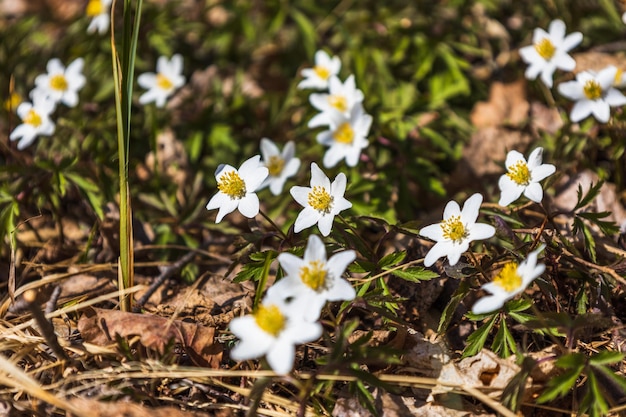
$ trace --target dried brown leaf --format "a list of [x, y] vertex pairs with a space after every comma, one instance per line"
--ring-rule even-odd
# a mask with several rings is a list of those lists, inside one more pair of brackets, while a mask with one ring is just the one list
[[470, 117], [472, 123], [477, 127], [482, 127], [508, 125], [521, 125], [528, 117], [529, 107], [529, 103], [526, 99], [526, 83], [524, 79], [520, 79], [512, 83], [505, 84], [500, 82], [494, 82], [491, 86], [490, 90], [489, 101], [476, 103]]
[[126, 339], [136, 336], [140, 336], [140, 343], [147, 348], [163, 353], [165, 347], [172, 339], [183, 345], [188, 354], [197, 365], [214, 368], [219, 367], [221, 361], [222, 349], [220, 345], [214, 343], [215, 328], [179, 321], [171, 321], [162, 317], [146, 314], [139, 314], [94, 308], [85, 313], [78, 322], [78, 328], [84, 340], [97, 345], [107, 345], [114, 343], [116, 335]]
[[[69, 402], [74, 406], [80, 409], [87, 410], [91, 410], [95, 417], [117, 417], [121, 416], [130, 417], [204, 417], [214, 415], [212, 414], [181, 410], [173, 407], [166, 407], [150, 408], [131, 403], [123, 402], [104, 402], [82, 398], [74, 398]], [[68, 417], [72, 416], [68, 412]]]

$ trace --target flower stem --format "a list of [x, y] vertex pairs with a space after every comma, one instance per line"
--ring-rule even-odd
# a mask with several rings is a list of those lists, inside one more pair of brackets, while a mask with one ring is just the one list
[[360, 235], [354, 227], [352, 227], [342, 215], [339, 214], [337, 215], [344, 225], [348, 227], [351, 231], [355, 237], [357, 237], [363, 244], [368, 251], [373, 256], [375, 252], [368, 242], [364, 239]]
[[259, 212], [273, 227], [276, 231], [278, 231], [283, 238], [283, 239], [287, 239], [287, 236], [275, 222], [262, 210], [260, 208]]

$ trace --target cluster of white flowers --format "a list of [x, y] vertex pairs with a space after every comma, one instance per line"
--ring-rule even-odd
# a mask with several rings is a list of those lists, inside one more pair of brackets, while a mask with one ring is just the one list
[[362, 151], [369, 143], [367, 138], [372, 122], [372, 116], [365, 112], [362, 104], [364, 97], [363, 92], [356, 87], [356, 82], [352, 74], [342, 83], [338, 76], [341, 65], [338, 57], [331, 57], [325, 52], [320, 50], [315, 55], [315, 67], [303, 69], [301, 74], [306, 78], [297, 85], [299, 89], [310, 88], [329, 91], [322, 93], [312, 93], [309, 98], [311, 105], [320, 112], [309, 121], [308, 127], [326, 127], [327, 129], [319, 133], [316, 138], [318, 142], [328, 148], [322, 161], [325, 168], [333, 167], [344, 158], [347, 165], [353, 167], [357, 165]]
[[[579, 72], [576, 76], [576, 80], [566, 82], [559, 84], [557, 89], [561, 95], [575, 102], [570, 113], [571, 122], [578, 122], [592, 114], [598, 122], [607, 123], [610, 117], [610, 107], [622, 106], [626, 104], [626, 97], [616, 88], [624, 84], [622, 72], [615, 67], [611, 65], [597, 72], [588, 70]], [[557, 19], [550, 23], [548, 33], [540, 28], [536, 28], [533, 35], [533, 44], [520, 49], [519, 53], [522, 59], [529, 64], [525, 74], [528, 79], [535, 79], [539, 74], [542, 81], [548, 88], [552, 88], [553, 84], [552, 76], [557, 68], [566, 71], [574, 71], [577, 62], [567, 53], [582, 41], [583, 37], [579, 31], [565, 36], [566, 27], [564, 22]], [[626, 14], [622, 17], [626, 21]]]
[[82, 73], [84, 62], [82, 58], [77, 58], [66, 67], [56, 57], [47, 62], [47, 73], [38, 75], [35, 79], [35, 88], [28, 94], [33, 102], [21, 102], [16, 111], [22, 122], [10, 133], [10, 141], [18, 141], [17, 148], [21, 150], [33, 143], [37, 136], [51, 136], [55, 130], [55, 125], [50, 117], [56, 108], [57, 104], [61, 103], [69, 107], [75, 107], [78, 103], [78, 92], [85, 84], [86, 80]]

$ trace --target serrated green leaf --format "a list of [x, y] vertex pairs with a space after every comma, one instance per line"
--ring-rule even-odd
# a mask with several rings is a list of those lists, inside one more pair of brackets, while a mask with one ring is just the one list
[[541, 395], [535, 400], [539, 403], [545, 403], [565, 395], [573, 388], [581, 374], [584, 365], [579, 365], [581, 366], [571, 369], [569, 369], [562, 374], [553, 378], [548, 381], [547, 387]]
[[467, 339], [467, 345], [463, 351], [462, 358], [473, 356], [482, 350], [491, 330], [496, 322], [498, 315], [494, 314], [485, 324], [480, 327], [470, 335]]
[[590, 365], [605, 365], [617, 363], [622, 361], [626, 355], [624, 353], [613, 351], [603, 351], [591, 357], [589, 361]]
[[441, 276], [437, 273], [421, 267], [409, 267], [402, 270], [396, 270], [392, 271], [393, 275], [405, 280], [412, 282], [424, 281], [436, 278]]
[[461, 281], [459, 286], [453, 295], [449, 303], [447, 304], [442, 313], [440, 319], [437, 332], [440, 334], [446, 331], [452, 319], [457, 308], [460, 303], [465, 297], [469, 291], [469, 284], [465, 281]]
[[385, 268], [390, 266], [394, 266], [398, 264], [404, 260], [406, 256], [406, 251], [402, 251], [400, 252], [396, 252], [388, 254], [378, 261], [378, 265], [381, 269], [385, 269]]

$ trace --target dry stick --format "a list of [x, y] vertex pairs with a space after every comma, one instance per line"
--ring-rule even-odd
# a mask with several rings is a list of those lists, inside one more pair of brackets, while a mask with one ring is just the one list
[[52, 323], [47, 320], [43, 312], [37, 304], [36, 300], [37, 298], [37, 294], [35, 290], [30, 290], [24, 293], [23, 297], [26, 303], [26, 306], [31, 313], [48, 345], [56, 355], [58, 360], [70, 361], [70, 359], [58, 342]]
[[195, 251], [191, 251], [171, 265], [163, 268], [161, 273], [150, 286], [144, 294], [135, 304], [132, 311], [136, 313], [140, 312], [149, 299], [164, 282], [193, 259], [195, 255]]

